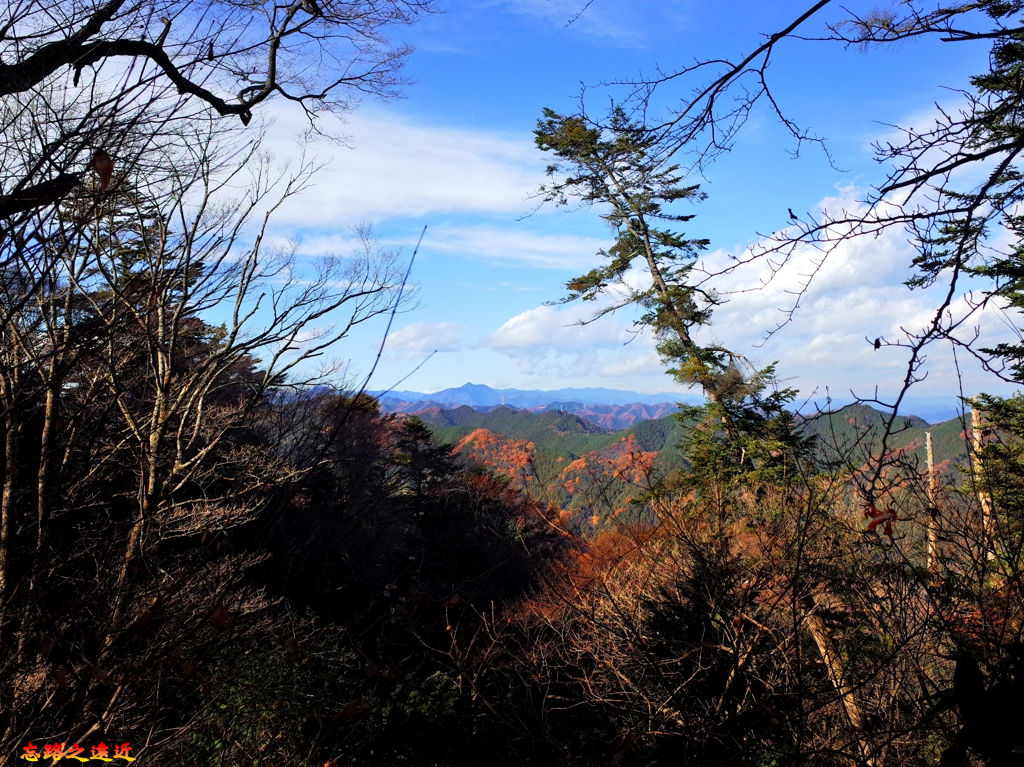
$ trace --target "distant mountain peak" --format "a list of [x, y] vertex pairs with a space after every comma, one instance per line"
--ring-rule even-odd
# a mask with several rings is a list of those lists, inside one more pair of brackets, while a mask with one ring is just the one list
[[487, 385], [468, 382], [460, 386], [431, 393], [409, 391], [371, 392], [380, 399], [385, 408], [394, 403], [428, 403], [451, 406], [490, 407], [502, 405], [519, 408], [533, 409], [544, 408], [556, 403], [564, 403], [567, 410], [581, 406], [643, 404], [648, 405], [683, 402], [695, 405], [703, 400], [698, 395], [682, 392], [666, 392], [653, 394], [603, 388], [572, 388], [549, 390], [496, 389]]
[[496, 391], [493, 388], [483, 384], [477, 384], [470, 382], [468, 382], [456, 388], [451, 388], [443, 391], [454, 392], [458, 391], [473, 392], [492, 392]]

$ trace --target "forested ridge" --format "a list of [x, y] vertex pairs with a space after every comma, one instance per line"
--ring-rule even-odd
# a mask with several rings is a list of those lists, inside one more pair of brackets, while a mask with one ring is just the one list
[[[676, 416], [640, 421], [623, 430], [604, 429], [576, 415], [551, 411], [539, 413], [504, 407], [482, 412], [464, 406], [447, 410], [428, 409], [416, 415], [429, 425], [436, 441], [451, 444], [454, 453], [510, 481], [513, 486], [558, 507], [566, 524], [573, 530], [588, 535], [614, 525], [624, 514], [631, 519], [653, 518], [649, 494], [668, 475], [688, 462], [680, 447], [693, 424]], [[888, 448], [893, 459], [898, 459], [910, 476], [926, 477], [928, 470], [927, 439], [932, 441], [932, 472], [945, 483], [956, 482], [969, 470], [970, 413], [931, 426], [915, 416], [896, 420]], [[864, 404], [850, 406], [795, 419], [796, 433], [813, 437], [816, 459], [825, 464], [859, 455], [866, 464], [877, 457], [885, 425], [884, 414]]]
[[[992, 339], [960, 332], [976, 314], [996, 305], [1015, 329], [1024, 303], [1022, 256], [1024, 3], [989, 0], [935, 8], [910, 0], [884, 10], [835, 9], [843, 19], [805, 31], [829, 2], [817, 2], [735, 62], [717, 58], [635, 83], [604, 112], [539, 110], [535, 146], [550, 162], [538, 202], [592, 209], [613, 235], [591, 270], [568, 281], [563, 302], [591, 302], [595, 317], [632, 310], [676, 383], [703, 395], [676, 415], [611, 431], [569, 412], [444, 410], [427, 417], [391, 414], [329, 359], [360, 325], [390, 322], [408, 303], [411, 266], [363, 231], [358, 252], [312, 259], [274, 235], [273, 217], [313, 183], [312, 163], [283, 173], [260, 146], [257, 116], [276, 99], [307, 115], [350, 108], [356, 95], [395, 96], [410, 49], [390, 41], [398, 28], [438, 9], [428, 0], [298, 0], [266, 6], [238, 1], [24, 0], [0, 19], [0, 102], [4, 127], [0, 179], [0, 763], [135, 760], [144, 765], [857, 765], [1024, 765], [1024, 400], [1020, 396], [964, 395], [965, 418], [930, 426], [902, 410], [929, 350], [942, 343], [979, 362], [993, 381], [1018, 387], [1024, 375], [1022, 330]], [[825, 414], [799, 414], [774, 365], [759, 368], [709, 332], [726, 297], [709, 281], [695, 205], [705, 196], [698, 180], [736, 140], [753, 105], [763, 99], [796, 143], [815, 142], [773, 99], [771, 57], [789, 36], [868, 48], [928, 35], [987, 47], [990, 69], [973, 75], [960, 107], [878, 149], [888, 175], [856, 208], [798, 216], [743, 257], [778, 267], [805, 245], [827, 259], [839, 244], [897, 227], [913, 247], [911, 287], [946, 286], [925, 328], [872, 344], [898, 346], [908, 357], [896, 393]], [[666, 89], [683, 102], [658, 116]]]

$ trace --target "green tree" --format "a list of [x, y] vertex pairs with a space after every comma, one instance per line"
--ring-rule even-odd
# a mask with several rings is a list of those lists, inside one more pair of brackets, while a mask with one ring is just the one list
[[[626, 294], [598, 312], [595, 319], [628, 306], [638, 306], [645, 312], [640, 322], [652, 329], [659, 339], [658, 351], [675, 366], [671, 371], [682, 383], [700, 385], [714, 402], [727, 395], [727, 375], [736, 356], [721, 347], [699, 345], [692, 336], [699, 327], [707, 325], [718, 298], [692, 278], [693, 265], [708, 240], [688, 238], [669, 227], [692, 220], [693, 215], [674, 212], [669, 206], [680, 201], [697, 201], [703, 196], [697, 185], [683, 186], [678, 165], [665, 166], [655, 141], [621, 109], [612, 109], [606, 125], [596, 124], [583, 115], [564, 116], [547, 108], [535, 131], [537, 146], [559, 158], [546, 169], [552, 183], [540, 188], [545, 200], [564, 205], [572, 199], [607, 209], [601, 215], [615, 234], [615, 245], [600, 254], [608, 263], [568, 282], [568, 300], [594, 301], [607, 295], [612, 284]], [[624, 278], [638, 260], [649, 275], [651, 286], [637, 291]]]
[[[698, 342], [697, 333], [711, 324], [713, 309], [722, 301], [694, 267], [708, 240], [688, 238], [674, 227], [692, 220], [693, 214], [678, 212], [677, 203], [699, 201], [703, 196], [697, 185], [686, 185], [679, 166], [672, 163], [659, 137], [617, 106], [601, 124], [582, 114], [566, 116], [547, 109], [535, 132], [537, 146], [559, 158], [546, 169], [551, 182], [540, 189], [545, 201], [566, 205], [571, 199], [603, 209], [600, 215], [611, 226], [615, 244], [599, 254], [606, 263], [566, 283], [569, 292], [564, 301], [610, 299], [610, 303], [596, 312], [590, 322], [626, 307], [638, 307], [642, 312], [637, 324], [654, 332], [659, 354], [669, 366], [668, 371], [680, 384], [700, 386], [709, 400], [707, 407], [687, 410], [680, 416], [685, 420], [696, 419], [699, 425], [689, 432], [687, 455], [699, 464], [689, 475], [697, 478], [728, 465], [743, 471], [781, 462], [808, 447], [806, 441], [797, 440], [785, 408], [796, 392], [774, 388], [774, 366], [753, 373], [742, 356], [714, 343]], [[637, 266], [648, 274], [649, 286], [637, 289], [626, 277]]]

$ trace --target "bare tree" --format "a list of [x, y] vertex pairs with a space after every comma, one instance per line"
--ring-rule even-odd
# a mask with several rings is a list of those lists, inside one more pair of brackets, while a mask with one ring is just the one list
[[122, 168], [127, 158], [120, 145], [126, 126], [135, 127], [135, 137], [158, 131], [170, 120], [187, 120], [206, 111], [223, 116], [235, 116], [248, 125], [254, 109], [274, 96], [299, 103], [312, 119], [321, 110], [345, 108], [359, 95], [391, 96], [402, 82], [400, 69], [411, 49], [388, 43], [390, 28], [410, 23], [432, 9], [432, 0], [389, 0], [385, 2], [299, 1], [261, 6], [227, 0], [165, 0], [135, 5], [122, 0], [59, 2], [55, 0], [28, 0], [9, 5], [0, 20], [0, 95], [10, 115], [31, 107], [35, 94], [63, 94], [58, 100], [75, 105], [76, 119], [61, 118], [55, 135], [49, 120], [41, 120], [38, 140], [29, 152], [5, 144], [0, 189], [0, 213], [9, 237], [26, 225], [32, 211], [57, 202], [94, 170], [95, 151], [100, 148]]
[[[642, 122], [650, 154], [665, 170], [671, 163], [710, 174], [715, 160], [742, 139], [742, 129], [752, 111], [763, 108], [774, 115], [794, 139], [796, 152], [808, 141], [828, 152], [827, 141], [802, 128], [775, 87], [771, 62], [786, 54], [795, 40], [867, 48], [922, 37], [936, 38], [948, 46], [984, 45], [992, 52], [989, 72], [965, 73], [964, 82], [952, 85], [952, 105], [940, 106], [934, 124], [925, 130], [899, 129], [901, 140], [891, 139], [875, 147], [877, 159], [888, 173], [855, 207], [792, 218], [776, 234], [755, 246], [751, 254], [723, 270], [709, 273], [703, 263], [693, 272], [693, 282], [708, 291], [716, 287], [722, 300], [728, 297], [730, 276], [751, 259], [777, 273], [798, 254], [817, 253], [791, 306], [782, 308], [785, 325], [799, 307], [800, 299], [835, 249], [856, 239], [874, 238], [889, 230], [904, 231], [916, 250], [911, 288], [944, 286], [929, 323], [922, 329], [908, 328], [902, 339], [885, 339], [885, 344], [907, 349], [907, 364], [902, 386], [891, 400], [874, 403], [898, 409], [910, 387], [922, 378], [925, 350], [935, 342], [948, 343], [976, 358], [998, 378], [1015, 381], [1014, 357], [995, 353], [972, 329], [984, 309], [1004, 309], [1013, 299], [1015, 250], [1003, 244], [1020, 236], [1018, 155], [1024, 143], [1015, 119], [1021, 98], [1015, 83], [1021, 4], [988, 1], [937, 6], [907, 1], [890, 10], [844, 6], [826, 0], [812, 3], [743, 54], [717, 57], [663, 70], [648, 78], [618, 81], [621, 108]], [[654, 104], [681, 93], [676, 107], [659, 116]], [[967, 281], [984, 279], [989, 286], [971, 294]], [[591, 118], [599, 128], [608, 122]]]
[[[176, 657], [199, 658], [201, 643], [214, 641], [242, 620], [258, 621], [268, 602], [241, 585], [252, 556], [202, 553], [230, 530], [258, 518], [271, 498], [310, 466], [295, 466], [261, 436], [259, 424], [279, 391], [311, 387], [335, 371], [320, 361], [353, 327], [393, 308], [402, 276], [392, 257], [367, 242], [361, 251], [316, 262], [268, 245], [267, 227], [275, 207], [302, 190], [312, 168], [283, 179], [255, 149], [223, 159], [235, 131], [214, 131], [202, 142], [194, 138], [162, 178], [120, 174], [108, 193], [97, 193], [103, 179], [73, 194], [46, 223], [45, 236], [18, 245], [20, 264], [41, 264], [35, 275], [5, 279], [6, 334], [0, 370], [5, 409], [5, 438], [0, 633], [12, 652], [0, 670], [0, 687], [11, 704], [4, 713], [3, 742], [12, 749], [36, 726], [82, 739], [113, 726], [157, 726], [168, 710], [141, 686], [140, 669]], [[86, 621], [50, 613], [54, 600], [74, 585], [92, 613]], [[160, 637], [143, 651], [135, 640], [142, 614]], [[56, 678], [64, 679], [55, 698], [51, 689]]]
[[[154, 747], [180, 736], [167, 690], [199, 683], [191, 670], [217, 644], [245, 629], [258, 633], [272, 625], [269, 601], [243, 583], [253, 556], [223, 549], [228, 530], [253, 522], [301, 471], [259, 426], [274, 401], [335, 371], [321, 362], [353, 327], [394, 306], [401, 278], [391, 257], [367, 242], [360, 253], [315, 262], [269, 242], [267, 226], [275, 206], [302, 190], [314, 168], [283, 178], [258, 151], [259, 130], [249, 125], [258, 106], [273, 97], [297, 102], [312, 120], [323, 110], [348, 108], [360, 95], [393, 96], [409, 48], [389, 43], [390, 32], [431, 10], [431, 0], [309, 2], [262, 6], [221, 0], [144, 3], [29, 0], [12, 4], [0, 14], [0, 116], [6, 128], [0, 146], [0, 400], [3, 440], [0, 546], [0, 669], [0, 741], [8, 754], [32, 736], [79, 737], [118, 730], [152, 734]], [[150, 672], [171, 685], [143, 683]]]

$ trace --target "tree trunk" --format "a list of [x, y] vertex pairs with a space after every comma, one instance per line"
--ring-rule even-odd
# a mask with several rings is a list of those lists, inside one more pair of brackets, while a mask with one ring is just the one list
[[926, 448], [928, 483], [927, 490], [929, 501], [926, 558], [926, 567], [929, 573], [933, 573], [937, 565], [938, 547], [938, 511], [936, 503], [936, 483], [931, 432], [926, 432]]
[[2, 604], [8, 587], [11, 539], [14, 530], [13, 521], [18, 463], [19, 438], [21, 426], [15, 401], [17, 389], [18, 369], [20, 361], [16, 346], [10, 343], [10, 353], [13, 357], [7, 372], [0, 380], [0, 389], [4, 411], [4, 426], [5, 434], [4, 445], [3, 486], [0, 492], [0, 604]]
[[36, 556], [41, 556], [45, 539], [45, 533], [47, 514], [47, 504], [50, 492], [50, 479], [49, 475], [53, 450], [53, 435], [56, 405], [58, 400], [55, 383], [51, 379], [46, 390], [40, 446], [39, 465], [37, 475], [37, 529]]
[[983, 449], [983, 429], [980, 409], [976, 398], [971, 405], [971, 448], [970, 452], [972, 467], [977, 488], [977, 496], [981, 510], [981, 523], [979, 532], [985, 559], [995, 558], [992, 549], [992, 503], [991, 496], [985, 485], [984, 469], [981, 457]]
[[813, 598], [807, 597], [805, 605], [807, 612], [805, 621], [825, 666], [826, 673], [839, 698], [841, 704], [853, 731], [861, 757], [860, 763], [871, 767], [875, 767], [878, 762], [871, 754], [871, 746], [865, 735], [865, 722], [863, 713], [852, 691], [847, 683], [843, 672], [841, 655], [837, 649], [823, 621], [817, 612], [817, 606]]
[[4, 445], [4, 477], [2, 491], [0, 495], [0, 603], [1, 605], [6, 592], [9, 567], [9, 552], [14, 500], [17, 458], [17, 436], [19, 427], [8, 405], [8, 411], [4, 419], [5, 436]]

